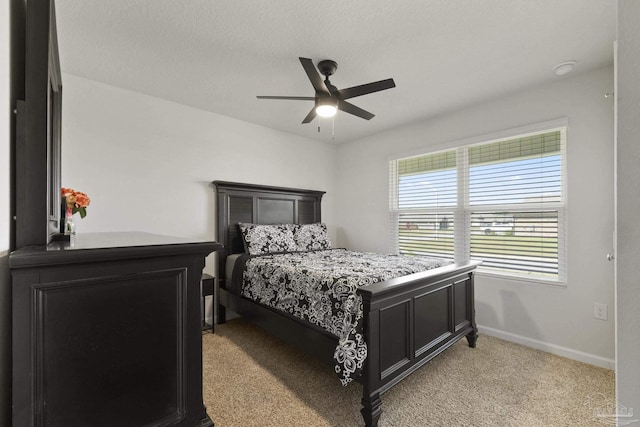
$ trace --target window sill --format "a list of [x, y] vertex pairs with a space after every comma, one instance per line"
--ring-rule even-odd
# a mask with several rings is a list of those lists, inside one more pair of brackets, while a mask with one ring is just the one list
[[525, 282], [536, 285], [539, 285], [557, 288], [566, 288], [567, 286], [566, 281], [555, 280], [551, 279], [535, 278], [531, 277], [514, 275], [483, 271], [479, 268], [475, 274], [480, 277], [495, 278], [507, 281], [514, 282]]

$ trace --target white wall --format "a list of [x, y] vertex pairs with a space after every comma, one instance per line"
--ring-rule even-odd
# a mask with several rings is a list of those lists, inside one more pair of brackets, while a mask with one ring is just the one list
[[2, 1], [0, 5], [0, 425], [4, 425], [10, 418], [10, 391], [11, 373], [10, 369], [11, 351], [10, 341], [11, 337], [10, 320], [11, 316], [10, 301], [11, 296], [8, 263], [8, 255], [10, 248], [10, 241], [11, 219], [10, 213], [11, 197], [11, 183], [10, 179], [11, 163], [11, 133], [10, 76], [10, 7], [8, 1]]
[[[599, 365], [613, 368], [614, 350], [614, 319], [613, 265], [604, 256], [612, 250], [613, 222], [613, 102], [602, 95], [613, 90], [613, 68], [608, 67], [593, 72], [562, 78], [552, 84], [528, 89], [516, 94], [339, 146], [337, 210], [339, 244], [355, 250], [387, 252], [389, 231], [388, 202], [388, 157], [400, 154], [448, 148], [465, 139], [564, 117], [569, 120], [568, 133], [568, 283], [566, 287], [555, 287], [478, 275], [476, 289], [477, 320], [483, 331]], [[609, 304], [609, 321], [595, 320], [593, 316], [593, 302]]]
[[616, 96], [618, 100], [617, 115], [617, 269], [616, 273], [617, 291], [617, 351], [616, 382], [618, 403], [627, 408], [632, 408], [636, 419], [640, 410], [640, 287], [638, 283], [640, 272], [640, 223], [639, 219], [640, 201], [638, 186], [640, 182], [640, 90], [639, 82], [640, 68], [640, 30], [638, 26], [638, 18], [640, 14], [640, 3], [636, 0], [619, 0], [618, 5], [618, 51]]
[[[87, 193], [92, 199], [86, 219], [76, 219], [78, 232], [121, 231], [133, 230], [202, 239], [215, 239], [215, 199], [211, 181], [220, 180], [312, 189], [327, 191], [323, 204], [323, 221], [327, 223], [331, 234], [335, 233], [334, 201], [336, 147], [234, 119], [92, 81], [72, 75], [63, 74], [63, 154], [62, 185]], [[210, 256], [205, 270], [211, 274], [215, 273]]]

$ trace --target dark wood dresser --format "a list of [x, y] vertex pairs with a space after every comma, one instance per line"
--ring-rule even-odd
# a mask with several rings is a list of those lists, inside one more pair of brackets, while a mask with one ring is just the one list
[[90, 233], [77, 235], [71, 241], [22, 248], [10, 254], [13, 294], [13, 423], [14, 427], [33, 426], [95, 427], [186, 426], [213, 426], [202, 401], [202, 361], [200, 283], [205, 257], [223, 246], [215, 242], [197, 242], [152, 234], [128, 233]]

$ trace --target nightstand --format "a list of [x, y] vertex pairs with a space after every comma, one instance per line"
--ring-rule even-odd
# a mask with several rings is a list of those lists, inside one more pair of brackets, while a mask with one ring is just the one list
[[[214, 291], [214, 285], [215, 281], [214, 277], [208, 274], [203, 274], [201, 280], [201, 297], [202, 301], [201, 306], [201, 312], [202, 330], [211, 329], [212, 334], [214, 331], [214, 321], [210, 324], [207, 323], [205, 317], [205, 306], [206, 296], [212, 296], [213, 299]], [[213, 307], [213, 301], [212, 304]]]

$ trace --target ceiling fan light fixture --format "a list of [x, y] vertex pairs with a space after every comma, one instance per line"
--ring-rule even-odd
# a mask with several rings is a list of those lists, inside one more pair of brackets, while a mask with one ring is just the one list
[[337, 111], [337, 101], [331, 98], [326, 98], [318, 101], [316, 108], [316, 114], [321, 117], [332, 117], [336, 115]]
[[335, 116], [337, 112], [337, 108], [335, 106], [331, 105], [320, 105], [316, 108], [316, 112], [318, 116], [323, 117], [331, 117]]

